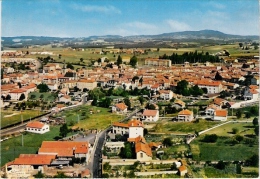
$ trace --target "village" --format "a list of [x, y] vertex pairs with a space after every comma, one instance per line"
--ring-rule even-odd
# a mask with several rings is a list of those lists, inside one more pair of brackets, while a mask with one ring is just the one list
[[[1, 106], [2, 116], [1, 129], [5, 130], [16, 125], [25, 125], [21, 130], [1, 136], [2, 154], [9, 149], [7, 142], [18, 137], [22, 139], [33, 133], [33, 135], [47, 135], [53, 128], [60, 133], [56, 140], [47, 141], [43, 140], [35, 153], [17, 153], [15, 158], [2, 163], [2, 172], [5, 177], [13, 177], [17, 175], [24, 177], [38, 176], [42, 175], [51, 177], [66, 175], [72, 177], [150, 177], [160, 178], [165, 177], [171, 178], [182, 177], [206, 177], [199, 172], [205, 166], [218, 169], [224, 166], [229, 167], [254, 166], [253, 162], [248, 162], [249, 158], [258, 152], [257, 150], [250, 155], [240, 156], [241, 159], [229, 157], [229, 159], [221, 158], [205, 159], [202, 151], [195, 153], [200, 144], [207, 140], [212, 144], [221, 139], [215, 139], [218, 132], [211, 132], [224, 126], [231, 125], [224, 134], [233, 140], [227, 144], [233, 147], [242, 145], [242, 141], [256, 147], [258, 146], [258, 132], [255, 132], [258, 127], [259, 80], [259, 63], [257, 57], [252, 57], [248, 59], [231, 57], [226, 50], [216, 53], [217, 58], [213, 60], [208, 57], [213, 55], [194, 52], [194, 56], [201, 58], [205, 55], [209, 61], [179, 60], [177, 64], [166, 55], [158, 57], [148, 57], [141, 61], [140, 57], [147, 49], [131, 49], [111, 51], [98, 50], [100, 57], [89, 65], [82, 65], [75, 69], [73, 63], [61, 59], [66, 55], [45, 51], [35, 53], [33, 48], [26, 51], [3, 51], [1, 67]], [[247, 133], [243, 131], [243, 123], [255, 124], [246, 129]], [[112, 59], [107, 57], [108, 52], [114, 55]], [[29, 55], [38, 55], [42, 58], [34, 58]], [[68, 49], [74, 53], [78, 53], [78, 49], [74, 50]], [[15, 116], [14, 121], [8, 120]], [[190, 58], [187, 52], [186, 59]], [[188, 129], [183, 128], [187, 125]], [[251, 151], [251, 148], [245, 150]]]

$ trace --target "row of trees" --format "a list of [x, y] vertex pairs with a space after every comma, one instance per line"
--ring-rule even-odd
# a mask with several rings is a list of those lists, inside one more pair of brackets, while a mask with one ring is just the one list
[[200, 96], [204, 93], [207, 93], [207, 88], [199, 88], [198, 85], [195, 85], [191, 87], [188, 87], [189, 84], [188, 83], [186, 80], [182, 80], [178, 82], [177, 85], [175, 92], [175, 93], [180, 94], [184, 96], [189, 96], [191, 95], [196, 96]]
[[195, 63], [199, 62], [200, 63], [204, 63], [208, 61], [208, 62], [217, 63], [221, 62], [220, 58], [217, 56], [210, 55], [208, 52], [204, 53], [204, 52], [199, 53], [196, 51], [194, 52], [186, 52], [181, 55], [176, 54], [178, 53], [173, 53], [173, 54], [169, 56], [165, 54], [163, 56], [159, 56], [159, 59], [170, 59], [173, 65], [174, 64], [183, 64], [184, 62]]

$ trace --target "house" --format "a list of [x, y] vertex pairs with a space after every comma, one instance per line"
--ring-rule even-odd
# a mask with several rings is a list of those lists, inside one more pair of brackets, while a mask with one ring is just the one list
[[63, 96], [59, 98], [59, 102], [65, 102], [63, 103], [71, 102], [71, 97], [68, 95], [63, 95]]
[[180, 121], [189, 122], [193, 120], [194, 119], [193, 114], [193, 112], [189, 110], [186, 109], [181, 111], [178, 113], [177, 119]]
[[197, 80], [194, 84], [194, 85], [198, 85], [199, 88], [205, 88], [207, 89], [207, 93], [210, 94], [221, 93], [219, 92], [223, 91], [223, 86], [221, 82], [219, 81], [214, 81], [206, 79], [202, 79], [204, 80]]
[[159, 90], [160, 98], [164, 100], [171, 100], [173, 98], [173, 94], [175, 94], [170, 90]]
[[135, 144], [136, 159], [140, 161], [147, 161], [152, 160], [152, 151], [148, 144], [147, 143], [139, 142]]
[[134, 143], [135, 147], [136, 157], [137, 160], [142, 161], [148, 161], [152, 160], [152, 150], [149, 144], [147, 143], [146, 142], [145, 138], [143, 136], [139, 135], [138, 137], [130, 138], [128, 138], [128, 142], [130, 142]]
[[85, 88], [89, 90], [92, 90], [97, 87], [97, 82], [93, 79], [81, 79], [77, 81], [76, 85], [79, 89], [83, 90]]
[[160, 66], [171, 67], [171, 60], [161, 59], [157, 59], [147, 58], [149, 59], [145, 59], [145, 65], [150, 66]]
[[113, 123], [113, 126], [112, 133], [117, 134], [123, 135], [128, 134], [129, 136], [129, 138], [135, 138], [139, 136], [143, 136], [143, 133], [144, 127], [142, 122], [136, 119], [132, 119], [126, 124], [118, 122]]
[[162, 143], [160, 142], [155, 143], [157, 142], [151, 142], [148, 144], [152, 151], [153, 150], [157, 150], [161, 148], [162, 148]]
[[26, 125], [26, 129], [24, 129], [28, 132], [34, 133], [43, 134], [49, 131], [50, 131], [49, 125], [38, 121], [32, 121], [34, 122], [30, 122]]
[[18, 101], [23, 93], [25, 97], [24, 101], [25, 100], [27, 100], [28, 94], [27, 95], [27, 90], [25, 89], [19, 88], [21, 89], [14, 89], [9, 92], [10, 96], [11, 96], [11, 100], [15, 100]]
[[223, 109], [219, 110], [215, 110], [214, 113], [213, 120], [216, 121], [226, 121], [227, 120], [227, 116], [228, 114], [227, 110], [221, 110]]
[[244, 92], [243, 96], [245, 100], [258, 100], [259, 96], [259, 94], [255, 88], [252, 88], [246, 87], [244, 91]]
[[18, 158], [17, 158], [13, 161], [7, 163], [5, 167], [5, 173], [7, 177], [5, 178], [17, 178], [17, 176], [21, 177], [22, 178], [28, 178], [38, 173], [38, 171], [42, 171], [43, 174], [44, 172], [43, 167], [48, 166], [50, 166], [52, 161], [54, 160], [56, 156], [47, 154], [49, 155], [31, 154], [20, 154]]
[[80, 175], [82, 179], [83, 178], [90, 178], [90, 170], [88, 169], [84, 170], [83, 170]]
[[177, 109], [181, 109], [185, 108], [185, 104], [186, 106], [185, 102], [184, 102], [180, 100], [175, 100], [172, 106], [173, 107], [175, 107]]
[[117, 103], [119, 104], [114, 104], [116, 105], [112, 106], [112, 112], [121, 113], [126, 113], [127, 111], [128, 106], [127, 106], [123, 103]]
[[86, 160], [84, 161], [88, 162], [90, 151], [89, 149], [90, 145], [88, 142], [84, 141], [85, 142], [77, 141], [43, 141], [41, 146], [39, 150], [38, 149], [38, 154], [49, 155], [55, 155], [57, 156], [54, 163], [60, 163], [57, 161], [67, 161], [68, 164], [72, 159], [73, 157], [78, 158], [83, 158], [83, 156]]
[[178, 169], [180, 176], [185, 176], [186, 172], [187, 174], [187, 170], [186, 166], [183, 165], [178, 168]]
[[144, 110], [143, 114], [142, 115], [141, 119], [147, 122], [155, 122], [159, 120], [159, 111], [157, 110]]

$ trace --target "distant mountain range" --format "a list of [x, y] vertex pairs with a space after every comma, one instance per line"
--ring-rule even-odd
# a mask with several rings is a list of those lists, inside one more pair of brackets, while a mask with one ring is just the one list
[[77, 38], [48, 37], [42, 36], [28, 36], [6, 37], [2, 37], [1, 42], [3, 47], [15, 47], [33, 45], [61, 44], [82, 43], [92, 43], [96, 41], [96, 43], [100, 43], [109, 42], [110, 44], [124, 42], [133, 42], [137, 40], [144, 40], [142, 41], [150, 40], [148, 41], [154, 40], [161, 41], [172, 40], [170, 41], [176, 40], [180, 41], [183, 40], [185, 41], [190, 40], [194, 41], [199, 40], [228, 41], [232, 40], [239, 41], [259, 40], [259, 36], [255, 35], [245, 35], [247, 36], [240, 35], [236, 35], [226, 34], [219, 31], [211, 30], [202, 30], [198, 31], [186, 31], [178, 32], [166, 33], [155, 35], [146, 35], [124, 36], [115, 35], [93, 36]]

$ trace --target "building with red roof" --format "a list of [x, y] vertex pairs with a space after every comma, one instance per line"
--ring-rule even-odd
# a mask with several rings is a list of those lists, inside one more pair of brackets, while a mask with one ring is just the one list
[[194, 119], [193, 112], [189, 110], [186, 109], [181, 111], [178, 113], [177, 119], [180, 121], [189, 122], [193, 120]]
[[131, 119], [127, 124], [118, 122], [113, 123], [113, 126], [112, 133], [117, 134], [123, 135], [128, 134], [129, 136], [129, 138], [135, 138], [139, 136], [143, 136], [144, 125], [143, 125], [142, 121], [135, 119]]
[[159, 111], [157, 110], [144, 110], [141, 118], [143, 118], [141, 119], [147, 122], [155, 122], [159, 120]]
[[126, 105], [124, 104], [126, 103], [118, 103], [113, 106], [112, 107], [112, 112], [121, 113], [126, 113], [127, 111], [128, 106]]
[[215, 110], [213, 118], [213, 120], [220, 121], [226, 121], [227, 119], [228, 114], [227, 110], [223, 109], [217, 109], [219, 110]]
[[25, 130], [28, 132], [42, 134], [47, 132], [50, 131], [49, 125], [38, 121], [31, 121], [33, 122], [29, 122], [26, 126]]

